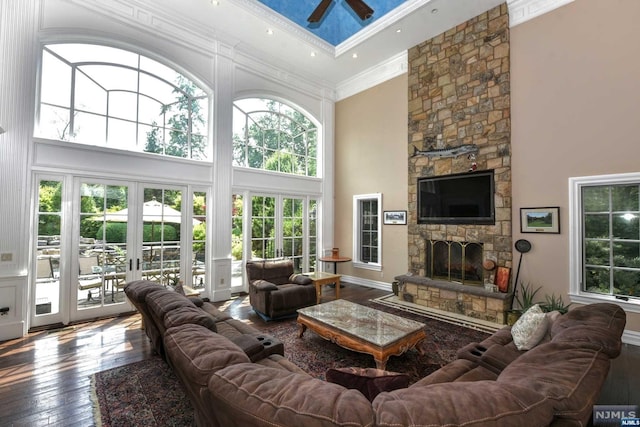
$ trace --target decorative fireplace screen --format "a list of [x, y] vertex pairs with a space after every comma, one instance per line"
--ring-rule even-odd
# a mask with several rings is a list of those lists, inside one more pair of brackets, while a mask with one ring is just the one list
[[477, 243], [435, 240], [427, 240], [426, 257], [426, 269], [427, 277], [434, 279], [439, 279], [466, 284], [483, 284], [483, 275], [484, 271], [482, 266], [483, 254], [483, 243]]

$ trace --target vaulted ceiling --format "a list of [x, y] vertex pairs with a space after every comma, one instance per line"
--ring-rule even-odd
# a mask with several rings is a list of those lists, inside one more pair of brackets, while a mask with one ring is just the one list
[[[327, 86], [336, 88], [357, 83], [364, 76], [384, 72], [384, 67], [406, 67], [406, 53], [408, 49], [500, 4], [506, 0], [364, 0], [374, 11], [373, 16], [363, 22], [343, 0], [333, 0], [323, 19], [311, 26], [306, 20], [321, 0], [201, 0], [153, 0], [156, 10], [162, 10], [169, 19], [178, 19], [194, 31], [204, 30], [219, 41], [284, 72], [303, 76]], [[518, 20], [527, 14], [532, 17], [574, 0], [507, 0], [513, 26], [514, 14]], [[152, 0], [135, 0], [143, 3]]]

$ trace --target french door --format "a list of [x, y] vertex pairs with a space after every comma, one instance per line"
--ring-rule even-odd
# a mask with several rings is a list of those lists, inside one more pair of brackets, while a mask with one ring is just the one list
[[253, 194], [251, 198], [251, 210], [250, 259], [288, 258], [293, 260], [295, 272], [315, 270], [316, 258], [316, 243], [317, 239], [316, 224], [317, 200], [302, 196], [274, 195], [261, 195]]
[[204, 216], [194, 208], [196, 199], [206, 204], [206, 192], [188, 192], [186, 187], [128, 182], [104, 179], [77, 178], [44, 179], [38, 180], [37, 229], [34, 256], [36, 260], [33, 284], [31, 327], [87, 319], [115, 314], [132, 310], [124, 294], [124, 285], [131, 280], [144, 279], [155, 281], [165, 286], [173, 286], [180, 282], [193, 286], [203, 285], [203, 279], [206, 272], [204, 252], [206, 248], [204, 233], [198, 238], [197, 230], [204, 228]]

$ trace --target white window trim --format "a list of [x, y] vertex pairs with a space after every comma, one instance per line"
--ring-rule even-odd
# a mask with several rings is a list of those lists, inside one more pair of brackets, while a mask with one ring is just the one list
[[[382, 271], [382, 193], [370, 193], [372, 194], [354, 195], [353, 198], [353, 234], [352, 265], [356, 268], [378, 271]], [[360, 260], [360, 200], [376, 199], [378, 204], [378, 263], [364, 262]]]
[[617, 174], [569, 178], [569, 203], [570, 263], [570, 289], [569, 296], [571, 302], [583, 304], [606, 302], [617, 304], [626, 311], [640, 313], [640, 303], [636, 300], [625, 301], [609, 295], [601, 295], [582, 291], [580, 281], [582, 273], [582, 233], [581, 190], [583, 186], [602, 185], [611, 185], [640, 182], [640, 173], [629, 173], [625, 174]]

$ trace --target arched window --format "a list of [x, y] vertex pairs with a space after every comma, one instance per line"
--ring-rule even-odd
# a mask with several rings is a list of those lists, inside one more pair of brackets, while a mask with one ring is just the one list
[[233, 130], [233, 165], [299, 175], [310, 176], [317, 176], [317, 127], [306, 117], [302, 113], [283, 103], [269, 99], [252, 98], [239, 100], [234, 103]]
[[210, 149], [207, 136], [209, 96], [193, 82], [174, 70], [156, 61], [133, 52], [106, 46], [75, 44], [50, 44], [43, 47], [38, 135], [47, 138], [141, 152], [147, 152], [177, 157], [204, 160], [210, 157]]

